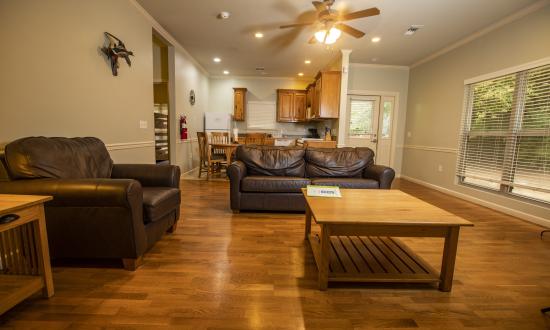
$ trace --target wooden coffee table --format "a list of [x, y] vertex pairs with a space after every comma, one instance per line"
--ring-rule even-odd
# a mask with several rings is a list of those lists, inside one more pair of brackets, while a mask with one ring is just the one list
[[[307, 196], [306, 189], [301, 189], [306, 199], [305, 238], [310, 242], [318, 269], [319, 289], [326, 290], [329, 281], [336, 282], [399, 282], [422, 283], [439, 282], [440, 291], [451, 291], [460, 226], [474, 226], [471, 222], [398, 190], [341, 189], [342, 198], [313, 197]], [[420, 257], [395, 237], [441, 237], [445, 238], [441, 271], [437, 272]], [[311, 234], [311, 218], [320, 226], [320, 234]]]

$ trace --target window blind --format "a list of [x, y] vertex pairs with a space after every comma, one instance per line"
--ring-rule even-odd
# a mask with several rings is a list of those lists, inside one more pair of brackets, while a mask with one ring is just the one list
[[373, 125], [372, 121], [375, 101], [370, 100], [359, 100], [351, 99], [350, 117], [349, 124], [349, 136], [370, 136], [373, 132]]
[[253, 102], [251, 101], [247, 103], [248, 107], [247, 124], [247, 128], [254, 129], [275, 129], [276, 117], [276, 103], [272, 102]]
[[515, 195], [540, 201], [550, 203], [550, 65], [544, 65], [530, 69], [508, 74], [492, 79], [465, 85], [465, 102], [460, 134], [460, 147], [457, 174], [459, 182], [497, 191], [501, 193]]

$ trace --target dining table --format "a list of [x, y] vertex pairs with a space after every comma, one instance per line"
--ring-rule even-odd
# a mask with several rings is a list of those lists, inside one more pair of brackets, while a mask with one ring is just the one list
[[238, 143], [211, 143], [210, 145], [212, 149], [220, 149], [224, 151], [226, 158], [228, 166], [231, 162], [232, 157], [236, 149], [239, 145]]

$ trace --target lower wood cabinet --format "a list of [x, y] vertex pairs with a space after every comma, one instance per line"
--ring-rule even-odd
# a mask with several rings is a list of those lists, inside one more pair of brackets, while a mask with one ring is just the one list
[[277, 89], [277, 122], [302, 122], [306, 121], [306, 107], [307, 95], [305, 90]]

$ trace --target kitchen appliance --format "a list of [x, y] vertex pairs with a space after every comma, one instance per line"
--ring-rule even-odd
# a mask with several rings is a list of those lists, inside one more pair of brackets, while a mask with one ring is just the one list
[[231, 123], [232, 121], [231, 114], [223, 112], [204, 112], [204, 129], [205, 133], [212, 132], [227, 132], [230, 136], [231, 130]]
[[315, 128], [309, 128], [308, 130], [309, 132], [307, 136], [307, 138], [320, 138], [319, 133], [318, 135], [318, 130]]

